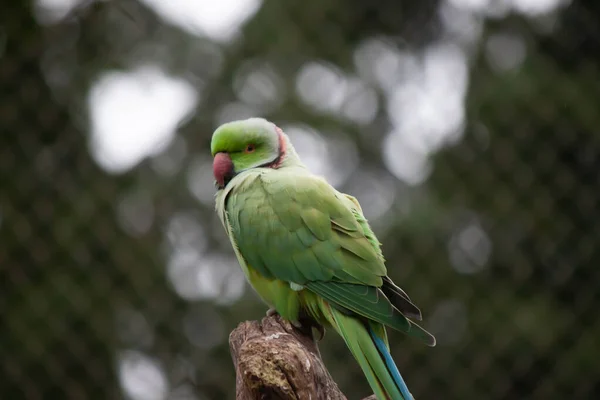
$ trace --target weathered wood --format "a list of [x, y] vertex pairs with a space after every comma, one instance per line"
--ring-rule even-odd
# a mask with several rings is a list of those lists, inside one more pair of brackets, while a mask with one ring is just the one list
[[[229, 340], [231, 353], [236, 370], [236, 400], [268, 400], [272, 399], [317, 400], [347, 400], [333, 380], [323, 363], [311, 328], [297, 328], [277, 315], [264, 317], [261, 321], [243, 321], [230, 335]], [[374, 395], [363, 400], [375, 400]]]

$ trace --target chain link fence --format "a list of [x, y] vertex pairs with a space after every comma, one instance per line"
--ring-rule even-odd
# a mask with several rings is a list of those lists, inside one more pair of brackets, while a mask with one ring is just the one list
[[[598, 393], [600, 249], [600, 67], [600, 7], [595, 0], [440, 0], [410, 1], [322, 0], [157, 1], [0, 0], [0, 345], [0, 399], [234, 399], [235, 379], [227, 342], [229, 332], [242, 320], [261, 318], [266, 310], [246, 283], [214, 211], [209, 138], [220, 122], [261, 115], [279, 124], [289, 134], [307, 165], [341, 190], [356, 195], [381, 242], [391, 275], [423, 310], [425, 327], [437, 336], [438, 346], [430, 349], [398, 333], [389, 333], [393, 356], [416, 399], [593, 399]], [[368, 384], [340, 338], [330, 332], [320, 347], [327, 367], [350, 400], [368, 396]]]

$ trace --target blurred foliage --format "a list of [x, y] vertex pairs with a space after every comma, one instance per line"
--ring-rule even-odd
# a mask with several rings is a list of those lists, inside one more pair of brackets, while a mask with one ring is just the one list
[[[590, 398], [600, 390], [597, 368], [600, 346], [599, 300], [600, 138], [599, 4], [592, 0], [565, 2], [548, 12], [531, 15], [542, 2], [522, 1], [523, 7], [510, 10], [509, 2], [320, 0], [265, 0], [230, 41], [190, 32], [155, 13], [147, 1], [84, 2], [58, 19], [36, 2], [0, 0], [0, 254], [0, 397], [4, 399], [88, 398], [177, 399], [228, 399], [234, 397], [234, 376], [226, 336], [241, 320], [262, 318], [266, 308], [245, 285], [213, 208], [208, 145], [213, 129], [223, 121], [260, 114], [289, 129], [316, 166], [342, 190], [357, 195], [381, 240], [391, 275], [423, 309], [426, 326], [438, 336], [439, 345], [431, 350], [392, 332], [392, 353], [417, 399]], [[192, 115], [181, 120], [174, 139], [130, 168], [110, 170], [97, 160], [88, 94], [107, 72], [134, 70], [148, 64], [191, 83], [198, 94]], [[391, 139], [407, 117], [422, 112], [432, 131], [453, 123], [435, 113], [446, 97], [456, 99], [458, 122], [423, 158], [425, 176], [408, 180], [397, 165], [421, 154], [416, 150], [405, 152]], [[463, 88], [439, 88], [431, 110], [419, 106], [418, 90], [396, 109], [391, 87], [410, 77], [407, 71], [440, 74], [424, 61], [446, 54], [457, 82], [461, 82], [460, 54], [467, 61]], [[329, 333], [320, 349], [333, 376], [351, 399], [368, 394], [368, 385], [341, 340]], [[342, 101], [334, 90], [336, 79], [346, 82]], [[415, 137], [427, 129], [417, 123]]]

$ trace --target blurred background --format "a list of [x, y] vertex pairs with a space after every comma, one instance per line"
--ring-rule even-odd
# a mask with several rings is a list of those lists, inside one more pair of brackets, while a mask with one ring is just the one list
[[[356, 195], [382, 243], [390, 274], [423, 310], [425, 326], [437, 336], [438, 346], [430, 349], [398, 333], [391, 333], [392, 352], [416, 399], [590, 399], [600, 392], [599, 356], [600, 214], [600, 3], [595, 0], [221, 0], [118, 0], [0, 0], [0, 399], [49, 399], [214, 400], [235, 398], [234, 370], [228, 348], [228, 335], [242, 320], [263, 318], [266, 309], [246, 283], [215, 213], [209, 144], [212, 131], [224, 121], [263, 115], [288, 132], [308, 166], [341, 190]], [[321, 347], [327, 367], [350, 400], [370, 394], [367, 382], [340, 338], [330, 331]]]

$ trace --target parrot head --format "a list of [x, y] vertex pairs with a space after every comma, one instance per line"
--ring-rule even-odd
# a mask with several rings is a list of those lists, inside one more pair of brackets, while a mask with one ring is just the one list
[[251, 118], [244, 120], [234, 121], [221, 125], [213, 134], [211, 142], [211, 151], [213, 158], [213, 172], [218, 188], [223, 189], [232, 178], [243, 171], [258, 167], [279, 168], [286, 157], [289, 141], [283, 131], [274, 124], [262, 118]]

